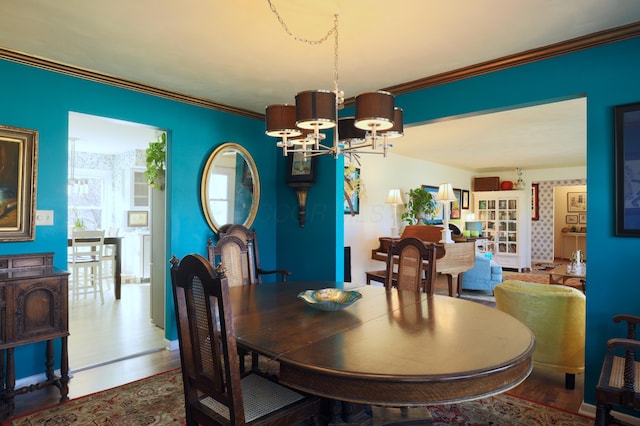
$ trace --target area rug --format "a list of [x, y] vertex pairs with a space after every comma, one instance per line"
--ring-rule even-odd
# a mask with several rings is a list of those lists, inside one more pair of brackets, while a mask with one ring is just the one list
[[556, 267], [560, 266], [560, 264], [552, 263], [537, 263], [533, 265], [533, 269], [541, 271], [549, 271], [556, 268]]
[[[155, 425], [185, 425], [182, 382], [180, 370], [177, 369], [115, 388], [73, 400], [29, 414], [6, 420], [2, 425], [30, 426], [41, 425], [99, 425], [122, 426]], [[582, 415], [568, 412], [507, 394], [500, 395], [470, 402], [428, 407], [434, 419], [433, 426], [454, 425], [464, 426], [500, 425], [561, 425], [572, 426], [593, 424], [593, 419]]]

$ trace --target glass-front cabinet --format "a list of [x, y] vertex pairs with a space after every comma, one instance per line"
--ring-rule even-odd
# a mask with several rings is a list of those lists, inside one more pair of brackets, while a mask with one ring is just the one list
[[482, 223], [482, 236], [493, 242], [493, 252], [497, 263], [506, 268], [515, 268], [520, 271], [531, 267], [531, 243], [530, 226], [531, 216], [530, 199], [527, 195], [527, 191], [519, 190], [512, 190], [508, 191], [482, 191], [473, 193], [476, 219]]

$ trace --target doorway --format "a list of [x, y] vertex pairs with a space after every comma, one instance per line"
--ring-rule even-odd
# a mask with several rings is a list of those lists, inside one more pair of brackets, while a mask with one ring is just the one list
[[164, 304], [164, 278], [152, 280], [152, 246], [164, 248], [164, 191], [151, 191], [145, 176], [145, 151], [150, 142], [154, 142], [163, 131], [152, 126], [73, 112], [69, 112], [68, 233], [75, 227], [105, 230], [105, 235], [120, 238], [122, 253], [121, 260], [122, 276], [121, 299], [115, 300], [114, 278], [105, 278], [103, 282], [105, 301], [102, 305], [99, 298], [70, 299], [69, 320], [70, 331], [69, 348], [70, 368], [75, 371], [162, 349], [166, 346], [164, 335], [164, 312], [152, 311], [152, 305]]

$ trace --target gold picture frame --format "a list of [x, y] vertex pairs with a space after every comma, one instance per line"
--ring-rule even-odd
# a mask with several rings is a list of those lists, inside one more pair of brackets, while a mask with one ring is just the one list
[[35, 237], [36, 178], [37, 170], [37, 153], [38, 131], [36, 130], [0, 125], [0, 242], [25, 241], [33, 241]]

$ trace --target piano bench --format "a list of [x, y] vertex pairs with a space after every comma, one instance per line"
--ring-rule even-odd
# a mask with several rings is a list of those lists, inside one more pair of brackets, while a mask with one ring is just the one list
[[366, 272], [366, 284], [370, 286], [372, 280], [384, 284], [385, 280], [386, 270], [380, 270], [378, 271], [372, 271]]

